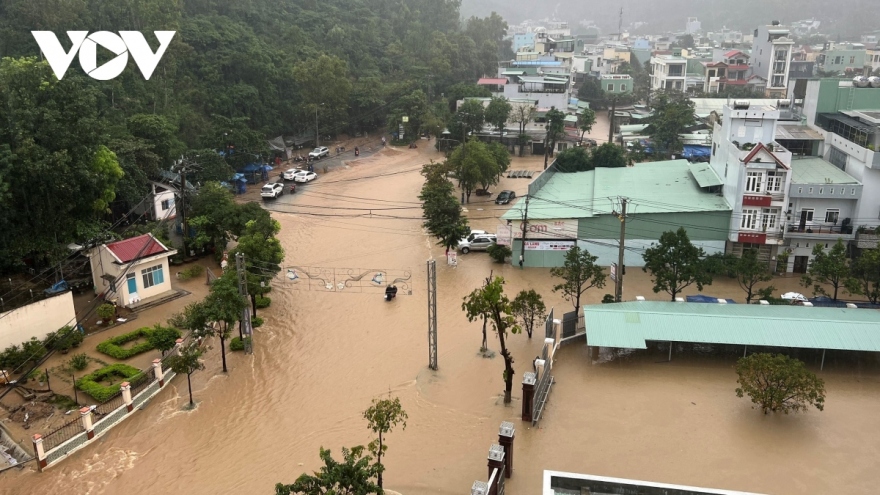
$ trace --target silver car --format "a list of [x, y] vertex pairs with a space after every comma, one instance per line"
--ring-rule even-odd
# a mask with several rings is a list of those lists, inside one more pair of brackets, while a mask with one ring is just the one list
[[486, 251], [488, 247], [495, 244], [497, 239], [496, 235], [492, 234], [480, 234], [473, 236], [472, 240], [464, 240], [459, 243], [458, 248], [464, 255], [472, 251]]

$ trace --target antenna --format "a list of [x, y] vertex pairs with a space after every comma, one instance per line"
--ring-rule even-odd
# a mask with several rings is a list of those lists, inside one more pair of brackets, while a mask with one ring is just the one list
[[622, 25], [623, 7], [621, 6], [619, 13], [618, 35], [618, 41], [622, 41]]

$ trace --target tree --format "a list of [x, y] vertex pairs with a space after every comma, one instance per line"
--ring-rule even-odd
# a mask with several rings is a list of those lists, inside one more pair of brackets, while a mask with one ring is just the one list
[[690, 34], [686, 34], [679, 38], [678, 43], [684, 48], [690, 49], [694, 47], [695, 42], [694, 37]]
[[348, 76], [348, 67], [346, 61], [332, 55], [323, 54], [317, 57], [304, 60], [296, 64], [292, 71], [293, 78], [299, 87], [302, 100], [301, 107], [301, 116], [310, 122], [314, 119], [316, 111], [323, 116], [325, 123], [334, 123], [334, 127], [347, 120], [349, 99], [352, 85]]
[[605, 286], [606, 276], [602, 268], [595, 263], [598, 257], [591, 255], [588, 250], [575, 245], [566, 252], [564, 266], [551, 268], [551, 276], [564, 280], [553, 287], [553, 292], [561, 292], [564, 299], [569, 301], [573, 304], [575, 311], [579, 312], [581, 307], [580, 300], [584, 292], [593, 287], [600, 288]]
[[157, 323], [149, 333], [148, 338], [149, 343], [156, 349], [160, 351], [163, 357], [167, 351], [172, 349], [176, 344], [176, 340], [181, 336], [180, 331], [172, 327], [164, 327]]
[[822, 243], [815, 244], [813, 250], [813, 259], [810, 264], [808, 271], [802, 278], [801, 284], [805, 287], [812, 287], [814, 294], [828, 294], [826, 290], [821, 284], [830, 284], [833, 289], [832, 298], [836, 302], [839, 288], [853, 287], [852, 282], [847, 283], [851, 276], [851, 270], [847, 257], [847, 249], [841, 238], [826, 252]]
[[481, 101], [473, 99], [467, 99], [461, 105], [458, 110], [453, 116], [453, 120], [448, 127], [454, 139], [459, 139], [468, 140], [467, 136], [483, 131], [485, 119], [485, 110]]
[[485, 110], [485, 120], [495, 126], [499, 132], [499, 142], [503, 141], [503, 131], [512, 111], [512, 107], [506, 98], [499, 96], [493, 96]]
[[179, 355], [175, 355], [168, 358], [168, 362], [171, 369], [178, 374], [186, 374], [190, 401], [189, 403], [190, 407], [194, 406], [193, 396], [191, 384], [191, 374], [197, 371], [202, 370], [206, 367], [200, 359], [203, 352], [196, 341], [192, 341], [181, 347]]
[[238, 245], [234, 251], [233, 255], [240, 253], [244, 254], [247, 268], [247, 281], [248, 291], [251, 301], [253, 316], [257, 316], [256, 296], [266, 294], [270, 288], [269, 281], [282, 270], [280, 264], [284, 258], [284, 252], [279, 240], [275, 237], [280, 231], [280, 222], [267, 216], [260, 219], [251, 220], [246, 223], [245, 231], [238, 239]]
[[657, 293], [663, 291], [671, 295], [671, 301], [675, 301], [676, 296], [685, 288], [695, 283], [699, 290], [712, 283], [712, 275], [704, 266], [703, 259], [705, 255], [703, 249], [695, 246], [691, 243], [685, 229], [681, 227], [676, 231], [667, 231], [662, 234], [658, 243], [652, 243], [651, 247], [645, 250], [643, 257], [645, 264], [643, 271], [650, 271], [654, 282], [653, 292]]
[[694, 104], [682, 93], [678, 91], [656, 91], [653, 97], [652, 106], [654, 112], [652, 116], [647, 119], [648, 127], [644, 130], [652, 139], [657, 149], [672, 153], [680, 151], [683, 147], [680, 137], [688, 128], [694, 124]]
[[541, 295], [532, 289], [527, 290], [523, 290], [517, 295], [512, 303], [512, 312], [519, 322], [522, 328], [526, 330], [529, 340], [532, 336], [536, 322], [540, 322], [546, 318], [546, 307], [542, 299]]
[[806, 411], [812, 405], [820, 411], [824, 410], [825, 394], [824, 381], [805, 368], [804, 363], [796, 359], [780, 354], [757, 353], [737, 360], [736, 371], [740, 387], [735, 390], [738, 397], [748, 395], [764, 414], [779, 412], [785, 413]]
[[193, 243], [197, 248], [212, 246], [221, 252], [225, 249], [229, 239], [229, 233], [231, 229], [230, 220], [235, 218], [235, 213], [238, 207], [234, 201], [232, 193], [217, 182], [208, 182], [201, 187], [198, 193], [190, 203], [191, 207], [188, 224], [197, 232]]
[[384, 442], [384, 436], [392, 431], [392, 429], [400, 424], [405, 431], [408, 415], [402, 407], [399, 398], [393, 397], [386, 399], [373, 399], [372, 404], [363, 414], [368, 423], [368, 428], [376, 434], [377, 438], [368, 444], [368, 449], [376, 458], [376, 471], [380, 492], [383, 487], [383, 473], [385, 468], [381, 461], [387, 449], [387, 445]]
[[880, 249], [876, 248], [862, 250], [860, 256], [851, 262], [851, 276], [847, 281], [847, 291], [853, 294], [860, 294], [866, 296], [871, 303], [876, 304], [880, 298]]
[[[733, 264], [733, 269], [735, 273], [738, 284], [746, 293], [746, 302], [748, 305], [758, 291], [757, 284], [772, 280], [773, 276], [770, 272], [767, 263], [758, 259], [758, 253], [756, 249], [746, 249], [740, 258], [736, 259]], [[767, 288], [771, 293], [774, 289], [771, 285]]]
[[545, 141], [544, 168], [546, 170], [548, 163], [548, 156], [552, 156], [558, 140], [564, 138], [564, 122], [565, 114], [551, 105], [551, 109], [547, 112], [546, 117], [547, 124]]
[[615, 168], [624, 167], [628, 164], [625, 150], [621, 147], [614, 144], [606, 142], [593, 149], [591, 153], [591, 164], [592, 168]]
[[[229, 338], [232, 326], [238, 321], [247, 305], [239, 293], [237, 275], [235, 270], [227, 270], [212, 283], [209, 294], [202, 303], [202, 307], [198, 313], [202, 324], [197, 326], [220, 338], [221, 346], [221, 352], [223, 368], [223, 372], [227, 372], [225, 345], [225, 341]], [[215, 326], [207, 326], [210, 321]]]
[[454, 171], [459, 183], [468, 201], [471, 194], [477, 186], [481, 186], [485, 189], [498, 183], [510, 161], [509, 154], [499, 143], [486, 144], [476, 139], [471, 139], [462, 146], [455, 148], [446, 162]]
[[430, 234], [438, 239], [438, 244], [447, 249], [455, 248], [462, 239], [467, 236], [470, 231], [467, 218], [462, 215], [462, 208], [454, 194], [453, 184], [445, 177], [450, 167], [446, 164], [436, 164], [432, 163], [423, 167], [422, 173], [426, 179], [421, 191], [419, 198], [422, 203], [423, 215], [425, 219], [423, 225]]
[[468, 320], [472, 322], [480, 318], [485, 318], [492, 323], [493, 328], [498, 336], [502, 355], [505, 365], [505, 370], [503, 376], [505, 383], [504, 403], [508, 405], [511, 401], [512, 382], [514, 375], [513, 358], [506, 345], [506, 339], [508, 331], [513, 334], [520, 333], [521, 327], [516, 322], [511, 302], [503, 292], [504, 278], [495, 276], [491, 281], [487, 281], [482, 288], [476, 289], [463, 299], [462, 310], [466, 312]]
[[567, 173], [589, 171], [594, 169], [591, 154], [586, 147], [577, 146], [566, 149], [557, 154], [555, 162], [556, 169], [560, 172]]
[[377, 474], [377, 464], [370, 464], [371, 458], [363, 455], [365, 449], [362, 445], [350, 449], [342, 448], [342, 452], [344, 461], [340, 463], [332, 458], [330, 450], [320, 447], [320, 457], [324, 464], [319, 470], [310, 475], [305, 473], [299, 476], [293, 484], [286, 485], [281, 483], [276, 484], [275, 495], [369, 495], [383, 492], [381, 487], [372, 481]]
[[588, 108], [584, 108], [582, 114], [578, 116], [578, 128], [581, 132], [581, 136], [580, 140], [583, 141], [584, 135], [590, 132], [595, 124], [596, 120], [596, 116], [594, 111]]
[[525, 133], [525, 128], [532, 119], [535, 111], [535, 106], [531, 103], [517, 102], [512, 104], [512, 108], [510, 121], [518, 125], [519, 133], [517, 139], [517, 143], [520, 147], [519, 152], [519, 156], [523, 156], [523, 149], [525, 145], [529, 143], [530, 139], [529, 135]]

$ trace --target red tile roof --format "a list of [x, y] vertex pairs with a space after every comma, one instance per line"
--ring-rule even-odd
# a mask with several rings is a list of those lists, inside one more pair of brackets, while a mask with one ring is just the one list
[[738, 54], [740, 54], [747, 55], [745, 54], [739, 50], [733, 50], [726, 52], [724, 55], [725, 58], [729, 58], [734, 56]]
[[127, 263], [133, 260], [144, 258], [167, 251], [169, 250], [150, 234], [146, 234], [136, 237], [119, 241], [106, 245], [106, 247], [123, 263]]

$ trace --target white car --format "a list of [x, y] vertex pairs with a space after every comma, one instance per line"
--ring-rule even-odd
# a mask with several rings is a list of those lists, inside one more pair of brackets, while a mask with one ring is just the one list
[[281, 183], [268, 183], [262, 187], [261, 192], [261, 197], [264, 199], [276, 199], [283, 195], [284, 189], [284, 185]]
[[310, 152], [309, 155], [310, 158], [319, 159], [326, 156], [329, 156], [329, 147], [317, 147]]
[[297, 173], [303, 172], [302, 170], [293, 168], [295, 169], [289, 169], [284, 172], [283, 172], [282, 176], [283, 180], [294, 180]]
[[493, 234], [476, 234], [470, 242], [467, 239], [460, 242], [458, 247], [463, 254], [467, 254], [471, 251], [483, 251], [487, 250], [489, 246], [496, 244], [496, 236]]
[[474, 238], [479, 235], [485, 235], [489, 234], [489, 233], [483, 230], [471, 230], [468, 236], [462, 239], [460, 242], [469, 242], [473, 241]]
[[294, 181], [297, 182], [306, 183], [311, 181], [317, 178], [317, 174], [314, 172], [305, 171], [301, 171], [294, 176]]

